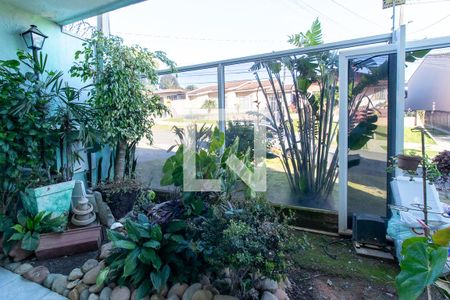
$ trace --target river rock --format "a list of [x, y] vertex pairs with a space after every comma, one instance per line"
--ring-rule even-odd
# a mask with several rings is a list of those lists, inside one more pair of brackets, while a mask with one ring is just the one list
[[220, 294], [220, 293], [217, 288], [216, 288], [212, 285], [211, 284], [203, 286], [203, 289], [206, 290], [210, 291], [213, 295], [216, 295]]
[[180, 300], [180, 298], [175, 294], [168, 296], [166, 300]]
[[[156, 294], [155, 294], [151, 296], [150, 299], [151, 300], [165, 300], [165, 299], [162, 295]], [[148, 297], [147, 298], [148, 300]]]
[[278, 289], [278, 283], [274, 280], [268, 278], [264, 278], [259, 284], [259, 289], [263, 290], [264, 291], [274, 291]]
[[199, 283], [195, 283], [187, 288], [184, 293], [182, 297], [182, 300], [191, 300], [192, 297], [195, 293], [196, 292], [202, 288], [202, 285]]
[[92, 293], [98, 293], [102, 291], [100, 290], [102, 290], [104, 286], [103, 284], [99, 285], [96, 284], [94, 285], [89, 288], [89, 292]]
[[8, 264], [4, 267], [8, 270], [12, 272], [14, 272], [16, 268], [17, 269], [21, 264], [22, 263], [16, 262]]
[[80, 282], [75, 288], [75, 290], [76, 288], [81, 295], [81, 292], [87, 289], [89, 289], [89, 285], [85, 284], [86, 283], [81, 282], [81, 279]]
[[273, 294], [267, 291], [266, 290], [263, 294], [262, 298], [260, 299], [263, 300], [277, 300], [277, 297]]
[[129, 300], [131, 295], [131, 293], [129, 289], [126, 287], [124, 286], [120, 287], [118, 286], [113, 289], [113, 290], [110, 297], [110, 300]]
[[43, 266], [38, 266], [34, 268], [23, 274], [23, 277], [29, 280], [39, 284], [42, 284], [49, 274], [49, 271], [47, 267]]
[[211, 283], [209, 277], [205, 275], [202, 275], [200, 280], [200, 284], [201, 283], [203, 287], [207, 285], [210, 285]]
[[101, 224], [109, 228], [115, 221], [115, 219], [109, 207], [103, 200], [100, 192], [94, 192], [94, 196], [96, 201], [98, 213], [98, 216]]
[[19, 242], [14, 245], [9, 252], [8, 255], [13, 258], [14, 262], [22, 261], [23, 260], [28, 257], [32, 255], [34, 253], [31, 251], [25, 250], [21, 248], [21, 242]]
[[191, 299], [192, 300], [211, 300], [213, 299], [213, 295], [211, 291], [205, 290], [197, 290], [193, 295]]
[[57, 275], [62, 275], [60, 274], [52, 274], [52, 273], [48, 275], [44, 281], [43, 284], [45, 287], [51, 289], [51, 287], [53, 283], [53, 282]]
[[96, 279], [99, 273], [103, 267], [103, 264], [100, 264], [95, 267], [87, 272], [83, 277], [82, 281], [86, 284], [92, 285], [96, 283]]
[[184, 283], [185, 284], [176, 283], [169, 289], [168, 294], [167, 296], [169, 297], [173, 295], [175, 295], [179, 297], [177, 298], [182, 298], [185, 291], [189, 286], [188, 285]]
[[55, 278], [50, 289], [57, 293], [62, 295], [64, 292], [66, 288], [67, 284], [67, 277], [61, 274], [56, 274]]
[[99, 296], [95, 294], [90, 294], [88, 298], [88, 300], [99, 300]]
[[89, 289], [87, 289], [83, 290], [80, 294], [80, 296], [79, 300], [88, 300], [88, 298], [90, 294], [88, 290]]
[[68, 280], [72, 280], [81, 279], [83, 277], [83, 273], [81, 269], [80, 268], [76, 268], [72, 270], [68, 276]]
[[72, 289], [76, 287], [80, 282], [80, 279], [77, 279], [73, 281], [69, 281], [67, 284], [66, 288], [68, 289]]
[[240, 300], [236, 297], [226, 295], [217, 295], [212, 299], [217, 300]]
[[99, 257], [100, 259], [104, 259], [108, 257], [110, 255], [112, 248], [112, 241], [101, 246], [100, 256]]
[[80, 298], [80, 294], [77, 289], [73, 289], [69, 292], [68, 297], [71, 300], [79, 300]]
[[88, 259], [83, 265], [81, 268], [81, 270], [83, 273], [87, 273], [88, 271], [92, 269], [98, 265], [98, 261], [95, 259]]
[[280, 289], [277, 289], [274, 295], [276, 296], [278, 300], [289, 300], [289, 298], [287, 294], [284, 290]]
[[28, 263], [25, 263], [17, 267], [14, 271], [16, 273], [20, 275], [22, 275], [27, 272], [31, 270], [32, 268], [33, 270], [33, 266], [32, 265]]
[[110, 287], [107, 287], [103, 288], [100, 294], [99, 299], [100, 300], [110, 300], [111, 292], [112, 294], [112, 289]]

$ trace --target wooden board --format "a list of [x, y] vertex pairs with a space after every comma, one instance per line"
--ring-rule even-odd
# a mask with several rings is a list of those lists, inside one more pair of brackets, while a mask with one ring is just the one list
[[41, 237], [38, 249], [35, 252], [37, 259], [44, 259], [63, 256], [67, 256], [82, 252], [98, 250], [101, 245], [103, 237], [102, 225], [94, 224], [86, 227], [74, 228], [70, 228], [66, 231], [61, 233], [55, 233], [41, 234]]

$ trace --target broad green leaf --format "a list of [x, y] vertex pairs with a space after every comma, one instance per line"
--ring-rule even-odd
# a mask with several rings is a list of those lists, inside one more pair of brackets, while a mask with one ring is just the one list
[[132, 274], [135, 270], [137, 266], [138, 261], [137, 260], [140, 253], [141, 252], [139, 248], [137, 248], [130, 252], [125, 260], [123, 276], [126, 277], [127, 277]]
[[100, 285], [104, 284], [110, 270], [109, 267], [107, 267], [100, 271], [100, 272], [96, 279], [96, 285], [100, 286]]
[[150, 236], [153, 240], [160, 241], [161, 241], [162, 237], [162, 231], [160, 226], [159, 225], [155, 225], [151, 227], [150, 232]]
[[434, 283], [440, 275], [446, 263], [448, 254], [448, 249], [444, 247], [440, 247], [436, 249], [432, 247], [428, 244], [423, 242], [415, 242], [408, 247], [405, 255], [400, 265], [401, 271], [396, 278], [396, 283], [399, 296], [399, 299], [409, 300], [418, 298], [422, 293], [426, 287]]
[[113, 241], [113, 246], [117, 248], [128, 249], [126, 250], [131, 250], [135, 249], [137, 245], [133, 242], [125, 240], [116, 240], [118, 241]]
[[151, 282], [147, 279], [148, 280], [144, 280], [138, 288], [136, 292], [136, 296], [135, 299], [142, 299], [146, 297], [150, 293], [151, 289]]
[[16, 231], [20, 233], [24, 233], [25, 230], [24, 229], [22, 225], [18, 224], [15, 225], [11, 227], [16, 230]]
[[143, 244], [143, 247], [151, 248], [155, 249], [159, 249], [161, 244], [160, 243], [159, 241], [151, 240]]
[[450, 227], [448, 227], [436, 231], [432, 236], [433, 243], [440, 246], [445, 247], [446, 247], [449, 245], [450, 241]]
[[407, 239], [403, 241], [402, 246], [401, 255], [404, 256], [406, 255], [409, 245], [410, 246], [415, 243], [420, 242], [427, 243], [427, 239], [426, 237], [422, 237], [416, 236], [418, 237], [412, 237]]
[[39, 233], [35, 232], [34, 233], [28, 232], [23, 236], [21, 247], [25, 250], [34, 251], [38, 248], [40, 239], [40, 237]]
[[15, 241], [22, 240], [24, 236], [24, 233], [18, 232], [19, 233], [15, 233], [7, 240], [11, 241]]
[[145, 248], [143, 248], [140, 253], [138, 257], [142, 262], [146, 264], [151, 265], [156, 258], [157, 254], [156, 253], [153, 249]]
[[186, 224], [184, 220], [172, 220], [167, 226], [167, 227], [166, 231], [170, 233], [174, 233], [184, 229], [186, 228]]
[[125, 239], [124, 233], [123, 235], [122, 233], [112, 230], [107, 230], [107, 235], [109, 240], [115, 242], [113, 241], [117, 241]]

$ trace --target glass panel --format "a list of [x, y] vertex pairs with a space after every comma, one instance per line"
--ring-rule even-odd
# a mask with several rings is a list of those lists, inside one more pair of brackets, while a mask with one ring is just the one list
[[387, 182], [387, 171], [388, 144], [389, 126], [388, 122], [389, 96], [388, 92], [389, 70], [389, 55], [367, 56], [349, 60], [349, 102], [348, 106], [349, 112], [349, 132], [348, 145], [350, 150], [348, 154], [348, 213], [350, 217], [356, 213], [365, 213], [386, 216]]
[[247, 137], [251, 135], [254, 116], [258, 116], [258, 121], [266, 125], [267, 139], [267, 198], [274, 203], [331, 210], [337, 210], [338, 196], [336, 185], [338, 171], [337, 166], [337, 143], [338, 89], [337, 54], [333, 51], [329, 51], [292, 57], [284, 57], [280, 59], [268, 61], [258, 61], [253, 64], [246, 64], [226, 68], [227, 89], [226, 93], [227, 113], [227, 135], [244, 137], [248, 145], [254, 144]]
[[[425, 126], [428, 132], [425, 138], [426, 154], [432, 159], [445, 150], [450, 150], [450, 62], [450, 48], [442, 48], [440, 49], [429, 49], [407, 53], [406, 58], [406, 66], [405, 77], [407, 90], [405, 106], [404, 131], [404, 148], [406, 153], [413, 151], [420, 154], [421, 148], [421, 138], [420, 133], [410, 130], [416, 126]], [[444, 175], [436, 182], [436, 186], [440, 194], [440, 200], [450, 204], [450, 182], [448, 174], [448, 169], [442, 159], [437, 158], [438, 167]]]
[[154, 189], [166, 189], [171, 187], [160, 186], [160, 182], [162, 175], [162, 168], [165, 161], [168, 157], [172, 156], [177, 149], [180, 142], [180, 138], [175, 132], [182, 130], [190, 123], [196, 122], [200, 128], [204, 124], [209, 127], [218, 125], [217, 74], [217, 70], [213, 68], [199, 71], [184, 72], [177, 74], [162, 75], [159, 79], [159, 85], [155, 93], [159, 95], [162, 101], [167, 107], [169, 111], [163, 116], [156, 119], [152, 130], [153, 134], [153, 139], [152, 143], [147, 139], [141, 140], [137, 148], [136, 152], [138, 160], [137, 169], [137, 178], [140, 178], [143, 183]]

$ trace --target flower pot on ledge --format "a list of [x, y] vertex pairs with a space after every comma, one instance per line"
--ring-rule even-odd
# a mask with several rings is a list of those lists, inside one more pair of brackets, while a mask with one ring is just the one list
[[397, 163], [399, 168], [406, 171], [416, 171], [421, 160], [422, 160], [420, 156], [409, 156], [400, 154], [400, 155], [397, 156]]
[[54, 184], [36, 188], [29, 188], [22, 195], [22, 201], [26, 210], [32, 214], [36, 214], [42, 211], [52, 212], [58, 215], [64, 214], [68, 216], [70, 210], [72, 193], [76, 181], [61, 182], [63, 183]]

